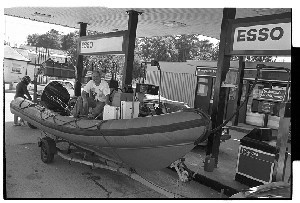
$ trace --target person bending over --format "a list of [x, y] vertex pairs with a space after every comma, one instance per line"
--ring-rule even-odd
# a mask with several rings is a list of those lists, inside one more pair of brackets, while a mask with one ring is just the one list
[[[95, 118], [99, 116], [103, 113], [104, 106], [109, 103], [109, 97], [110, 91], [109, 86], [107, 82], [103, 80], [101, 80], [101, 73], [98, 71], [93, 71], [92, 76], [92, 80], [89, 81], [85, 86], [82, 92], [82, 96], [78, 97], [76, 104], [72, 112], [72, 113], [74, 117], [78, 117], [80, 115], [86, 115], [90, 114], [91, 118]], [[91, 111], [88, 110], [90, 109]]]
[[[14, 97], [15, 100], [17, 97], [21, 97], [26, 99], [27, 96], [27, 99], [32, 100], [31, 96], [28, 91], [27, 87], [30, 82], [31, 82], [31, 78], [28, 76], [24, 76], [21, 81], [17, 84], [16, 89], [16, 93]], [[25, 124], [23, 119], [21, 118], [20, 117], [20, 122], [18, 122], [18, 116], [16, 115], [14, 115], [14, 126], [20, 126]], [[26, 98], [25, 96], [26, 94]]]

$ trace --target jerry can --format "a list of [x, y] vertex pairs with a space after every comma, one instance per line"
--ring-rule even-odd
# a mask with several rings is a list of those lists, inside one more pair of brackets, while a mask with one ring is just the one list
[[211, 155], [207, 155], [209, 156], [206, 156], [204, 163], [204, 170], [208, 172], [212, 172], [214, 170], [215, 164], [215, 158], [211, 157]]

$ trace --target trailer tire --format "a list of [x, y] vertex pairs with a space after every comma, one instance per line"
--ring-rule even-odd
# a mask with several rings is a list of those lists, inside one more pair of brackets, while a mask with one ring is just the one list
[[53, 162], [55, 152], [54, 154], [53, 150], [53, 147], [57, 148], [56, 147], [54, 140], [45, 138], [43, 138], [40, 143], [41, 151], [41, 158], [44, 163], [49, 163]]

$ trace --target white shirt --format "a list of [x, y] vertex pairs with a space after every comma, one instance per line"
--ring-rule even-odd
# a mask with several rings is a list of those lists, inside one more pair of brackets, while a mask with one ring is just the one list
[[103, 80], [101, 80], [100, 84], [97, 86], [93, 80], [90, 80], [85, 86], [83, 89], [83, 90], [91, 95], [88, 96], [95, 98], [94, 99], [98, 101], [104, 102], [106, 101], [106, 97], [109, 93], [110, 95], [110, 90], [109, 86], [107, 82]]

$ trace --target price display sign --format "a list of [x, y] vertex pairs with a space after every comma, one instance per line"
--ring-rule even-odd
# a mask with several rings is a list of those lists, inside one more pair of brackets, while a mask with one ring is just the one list
[[240, 145], [239, 149], [237, 166], [236, 171], [236, 173], [245, 177], [265, 184], [265, 183], [269, 183], [272, 181], [272, 177], [275, 159], [275, 154], [268, 153], [260, 150], [241, 145]]
[[216, 68], [204, 67], [196, 67], [196, 76], [209, 76], [216, 77], [216, 75], [217, 69]]
[[268, 88], [264, 88], [261, 93], [259, 99], [263, 100], [276, 101], [280, 102], [284, 101], [285, 95], [285, 90], [277, 90]]
[[274, 103], [272, 103], [267, 101], [263, 101], [262, 104], [262, 112], [267, 113], [273, 113], [273, 111]]

